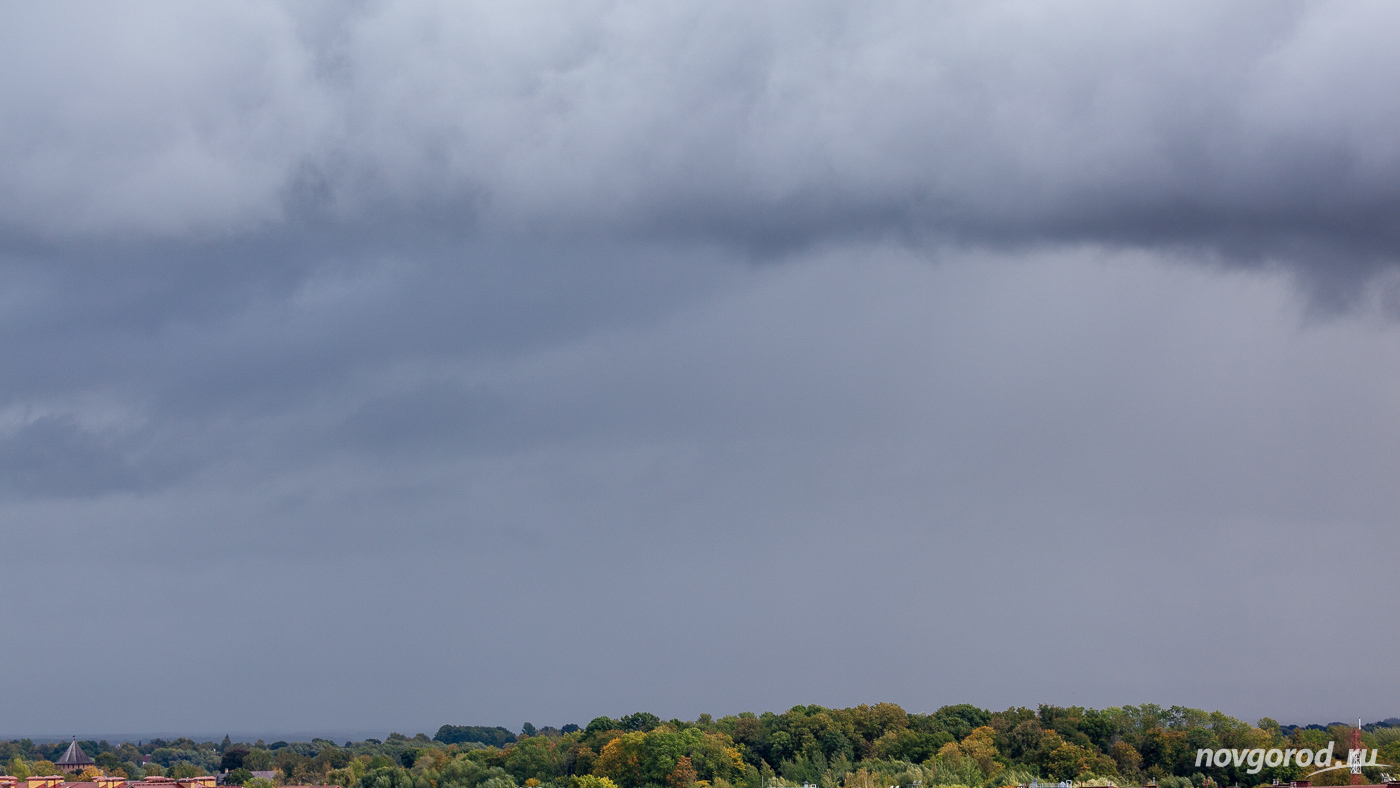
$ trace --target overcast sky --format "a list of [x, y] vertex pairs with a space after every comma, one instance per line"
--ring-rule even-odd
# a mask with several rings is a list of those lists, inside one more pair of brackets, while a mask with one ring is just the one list
[[1391, 3], [703, 2], [240, 2], [0, 5], [0, 734], [273, 731], [433, 732], [440, 724], [560, 725], [645, 709], [666, 717], [892, 701], [918, 712], [945, 706], [1180, 704], [1296, 723], [1399, 716], [1400, 382], [1400, 6]]

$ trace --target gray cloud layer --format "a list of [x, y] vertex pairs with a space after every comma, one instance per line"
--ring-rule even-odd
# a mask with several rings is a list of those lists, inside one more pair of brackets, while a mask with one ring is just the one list
[[[0, 518], [4, 631], [33, 639], [0, 676], [0, 728], [11, 731], [431, 728], [442, 723], [556, 724], [647, 708], [666, 715], [891, 700], [919, 709], [965, 700], [983, 704], [1177, 702], [1302, 721], [1397, 714], [1384, 658], [1351, 654], [1347, 675], [1330, 644], [1356, 631], [1381, 655], [1394, 648], [1397, 610], [1384, 591], [1397, 511], [1396, 327], [1391, 320], [1399, 188], [1393, 6], [1032, 4], [321, 4], [242, 3], [89, 8], [17, 3], [0, 10]], [[1350, 305], [1323, 318], [1306, 310], [1280, 270], [1307, 284], [1306, 299]], [[1364, 604], [1338, 603], [1339, 582], [1357, 577]], [[95, 695], [53, 690], [78, 674]]]
[[1220, 244], [1237, 253], [1310, 255], [1333, 245], [1364, 259], [1394, 257], [1398, 102], [1387, 83], [1397, 57], [1386, 36], [1396, 12], [1386, 4], [1198, 4], [1158, 9], [1111, 4], [888, 4], [875, 9], [811, 3], [671, 5], [663, 8], [611, 3], [494, 7], [489, 4], [383, 4], [299, 6], [257, 3], [184, 9], [13, 9], [5, 31], [5, 101], [3, 220], [15, 232], [47, 237], [111, 233], [168, 236], [246, 231], [309, 213], [357, 222], [387, 215], [434, 215], [445, 225], [523, 232], [617, 232], [770, 245], [852, 234], [948, 234], [985, 240], [1068, 239]]

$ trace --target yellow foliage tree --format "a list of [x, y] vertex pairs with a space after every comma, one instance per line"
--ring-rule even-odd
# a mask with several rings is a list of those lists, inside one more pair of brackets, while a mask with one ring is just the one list
[[995, 730], [990, 727], [984, 726], [975, 729], [961, 742], [960, 747], [962, 753], [976, 761], [985, 775], [992, 775], [995, 771], [995, 760], [999, 753], [995, 745]]
[[569, 788], [617, 788], [617, 786], [611, 779], [590, 774], [576, 776], [570, 779], [569, 784]]
[[[1042, 747], [1049, 752], [1042, 765], [1055, 780], [1077, 780], [1094, 770], [1097, 762], [1093, 751], [1066, 741], [1054, 731], [1049, 731], [1042, 740]], [[1100, 756], [1106, 770], [1113, 770], [1113, 762], [1105, 756]]]
[[948, 742], [941, 747], [935, 757], [940, 764], [946, 764], [955, 768], [961, 766], [963, 754], [958, 744], [953, 742]]
[[603, 748], [594, 764], [593, 773], [598, 776], [606, 777], [622, 786], [634, 786], [642, 784], [642, 758], [644, 753], [646, 734], [642, 732], [631, 732], [611, 740]]
[[92, 782], [103, 775], [102, 771], [95, 766], [89, 766], [80, 773], [77, 779], [78, 782]]
[[434, 771], [441, 771], [449, 759], [445, 750], [437, 748], [429, 748], [424, 750], [414, 762], [414, 770], [419, 771], [430, 769]]

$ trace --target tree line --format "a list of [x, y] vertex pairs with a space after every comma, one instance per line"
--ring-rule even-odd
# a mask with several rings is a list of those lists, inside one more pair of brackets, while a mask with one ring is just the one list
[[[1253, 725], [1216, 711], [1148, 705], [1098, 709], [1045, 705], [994, 712], [965, 704], [944, 707], [930, 714], [910, 713], [892, 703], [838, 709], [799, 705], [785, 712], [665, 720], [646, 712], [538, 730], [527, 722], [518, 734], [503, 727], [443, 725], [434, 736], [391, 734], [386, 740], [285, 742], [196, 742], [187, 738], [133, 743], [79, 742], [103, 773], [135, 779], [150, 776], [182, 777], [220, 773], [226, 784], [262, 788], [278, 785], [336, 785], [345, 788], [780, 788], [809, 785], [819, 788], [989, 788], [1071, 780], [1086, 786], [1155, 784], [1161, 788], [1213, 788], [1232, 785], [1247, 786], [1298, 779], [1308, 771], [1294, 765], [1248, 774], [1244, 767], [1196, 767], [1198, 749], [1325, 748], [1330, 741], [1341, 754], [1351, 746], [1351, 727], [1341, 725], [1282, 726], [1267, 717]], [[53, 763], [67, 745], [20, 740], [0, 743], [0, 759], [15, 776], [58, 773]], [[1400, 718], [1364, 726], [1363, 746], [1380, 751], [1380, 763], [1400, 763]], [[1314, 785], [1345, 785], [1350, 775], [1341, 769], [1313, 777]], [[1381, 777], [1379, 766], [1366, 774], [1374, 782]]]

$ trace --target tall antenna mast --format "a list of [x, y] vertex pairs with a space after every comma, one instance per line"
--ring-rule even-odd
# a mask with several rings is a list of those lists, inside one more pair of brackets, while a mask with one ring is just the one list
[[1349, 753], [1349, 760], [1354, 759], [1350, 771], [1350, 784], [1355, 785], [1363, 784], [1363, 777], [1360, 763], [1364, 760], [1364, 755], [1361, 751], [1361, 719], [1358, 717], [1358, 723], [1351, 733], [1351, 753]]

